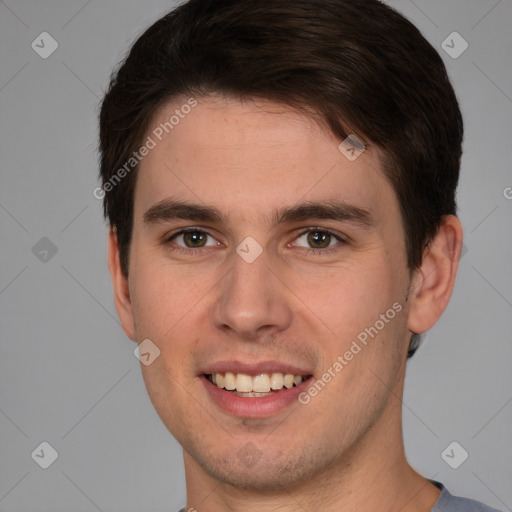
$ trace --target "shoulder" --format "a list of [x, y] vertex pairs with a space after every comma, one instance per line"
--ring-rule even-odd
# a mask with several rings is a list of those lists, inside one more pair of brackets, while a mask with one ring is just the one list
[[443, 484], [436, 482], [435, 485], [441, 489], [441, 494], [431, 512], [501, 512], [480, 502], [471, 499], [455, 496], [450, 493]]

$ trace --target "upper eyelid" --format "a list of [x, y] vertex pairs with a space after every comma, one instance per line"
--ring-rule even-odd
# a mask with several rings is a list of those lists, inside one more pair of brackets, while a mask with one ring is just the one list
[[200, 232], [216, 238], [212, 233], [206, 229], [192, 226], [188, 227], [187, 227], [179, 229], [169, 234], [169, 233], [163, 237], [169, 240], [170, 240], [180, 235], [184, 234], [188, 232]]
[[337, 233], [336, 231], [328, 228], [324, 228], [316, 226], [312, 226], [312, 227], [305, 228], [301, 231], [299, 233], [297, 236], [301, 236], [304, 234], [317, 231], [327, 233], [332, 235], [336, 237], [342, 237], [342, 235]]

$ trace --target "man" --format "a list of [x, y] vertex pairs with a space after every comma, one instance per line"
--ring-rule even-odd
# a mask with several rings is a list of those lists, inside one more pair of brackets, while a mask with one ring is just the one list
[[105, 213], [110, 223], [109, 258], [117, 309], [126, 335], [138, 343], [147, 391], [162, 421], [183, 447], [187, 487], [187, 509], [201, 512], [290, 510], [475, 511], [492, 509], [472, 501], [453, 497], [443, 486], [418, 474], [406, 461], [402, 440], [401, 401], [407, 359], [418, 348], [419, 334], [431, 328], [447, 306], [453, 287], [463, 239], [455, 203], [463, 130], [459, 106], [440, 57], [414, 26], [386, 5], [374, 0], [285, 1], [191, 0], [159, 20], [140, 37], [113, 78], [100, 113], [101, 174]]

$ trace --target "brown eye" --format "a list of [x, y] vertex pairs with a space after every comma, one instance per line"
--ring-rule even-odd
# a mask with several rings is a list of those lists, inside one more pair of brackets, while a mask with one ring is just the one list
[[313, 248], [325, 248], [329, 247], [333, 236], [329, 233], [322, 231], [312, 231], [307, 234], [307, 240], [309, 245]]
[[317, 228], [312, 227], [303, 231], [289, 246], [302, 248], [306, 250], [319, 251], [315, 254], [319, 254], [322, 252], [328, 253], [329, 251], [333, 251], [340, 248], [347, 243], [344, 238], [325, 229]]
[[190, 229], [181, 231], [172, 236], [168, 242], [172, 242], [176, 245], [188, 249], [196, 249], [215, 246], [219, 244], [208, 232], [197, 229]]
[[203, 247], [206, 245], [207, 239], [207, 234], [203, 232], [199, 231], [190, 231], [183, 234], [183, 238], [184, 244], [188, 247], [192, 248]]

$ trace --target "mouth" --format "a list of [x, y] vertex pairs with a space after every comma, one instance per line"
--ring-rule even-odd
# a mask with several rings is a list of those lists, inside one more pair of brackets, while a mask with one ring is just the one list
[[249, 368], [244, 371], [228, 371], [226, 367], [201, 374], [200, 378], [210, 400], [225, 413], [241, 418], [252, 418], [256, 419], [269, 418], [298, 403], [299, 394], [309, 386], [313, 378], [312, 374], [303, 373], [299, 370], [290, 368], [286, 371], [280, 373], [276, 368], [267, 372], [261, 371], [261, 364], [257, 372]]
[[204, 377], [215, 386], [230, 393], [235, 396], [249, 398], [261, 398], [271, 396], [284, 390], [290, 389], [298, 386], [303, 382], [310, 379], [312, 375], [295, 375], [291, 373], [271, 372], [273, 373], [260, 373], [253, 376], [245, 373], [226, 372], [220, 373], [204, 374]]

